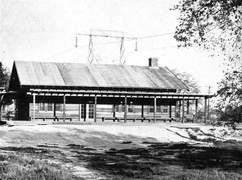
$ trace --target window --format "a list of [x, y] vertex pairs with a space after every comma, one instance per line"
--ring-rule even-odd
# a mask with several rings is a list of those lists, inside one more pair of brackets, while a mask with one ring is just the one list
[[128, 112], [134, 112], [134, 106], [133, 105], [129, 105], [128, 108]]
[[45, 103], [40, 103], [39, 106], [39, 111], [45, 111]]
[[61, 104], [56, 104], [56, 111], [62, 111], [61, 106]]
[[89, 104], [89, 118], [94, 118], [94, 104]]
[[157, 106], [156, 111], [157, 113], [161, 113], [161, 106]]
[[[50, 111], [54, 111], [54, 104], [52, 103], [40, 103], [39, 106], [39, 111], [46, 111], [44, 112]], [[62, 107], [61, 104], [56, 104], [56, 111], [61, 111], [62, 110], [61, 107]]]
[[168, 106], [163, 106], [163, 113], [168, 113]]
[[152, 113], [154, 113], [154, 106], [150, 106], [149, 108], [149, 112]]
[[47, 111], [53, 111], [53, 104], [49, 103], [47, 105]]
[[[157, 106], [156, 109], [156, 113], [161, 113], [161, 106]], [[149, 112], [152, 113], [154, 113], [154, 106], [150, 106], [149, 108]]]

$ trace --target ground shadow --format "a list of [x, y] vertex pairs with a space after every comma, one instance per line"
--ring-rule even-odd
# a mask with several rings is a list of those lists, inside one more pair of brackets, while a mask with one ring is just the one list
[[[88, 162], [88, 167], [97, 170], [107, 175], [115, 176], [116, 179], [156, 179], [164, 177], [168, 179], [180, 175], [180, 172], [186, 170], [202, 170], [210, 168], [216, 170], [236, 173], [242, 176], [241, 166], [242, 168], [242, 150], [238, 148], [231, 148], [231, 143], [236, 143], [242, 147], [242, 143], [238, 142], [224, 142], [222, 143], [218, 142], [215, 147], [203, 147], [196, 145], [192, 145], [185, 143], [149, 143], [148, 148], [125, 149], [119, 150], [113, 149], [115, 148], [110, 149], [103, 154], [93, 154], [85, 157]], [[82, 160], [84, 155], [79, 155]]]

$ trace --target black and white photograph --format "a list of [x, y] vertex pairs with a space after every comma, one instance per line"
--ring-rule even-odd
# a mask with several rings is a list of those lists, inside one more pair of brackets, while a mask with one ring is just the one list
[[0, 0], [0, 180], [151, 180], [242, 180], [242, 1], [238, 0]]

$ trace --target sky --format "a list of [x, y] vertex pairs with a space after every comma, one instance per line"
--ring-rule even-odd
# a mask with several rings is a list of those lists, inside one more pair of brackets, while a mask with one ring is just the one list
[[[0, 59], [4, 65], [11, 70], [14, 61], [65, 62], [88, 63], [89, 49], [90, 33], [98, 35], [92, 38], [93, 46], [92, 50], [95, 57], [92, 63], [97, 63], [120, 64], [120, 55], [121, 39], [116, 37], [124, 37], [124, 55], [121, 61], [128, 65], [137, 65], [148, 66], [148, 58], [156, 56], [159, 60], [159, 66], [165, 66], [171, 69], [176, 69], [181, 72], [185, 72], [191, 74], [200, 86], [203, 93], [207, 93], [209, 85], [213, 94], [217, 89], [217, 82], [222, 79], [223, 58], [218, 56], [211, 56], [212, 52], [206, 52], [197, 48], [177, 48], [177, 43], [173, 37], [178, 20], [178, 12], [170, 9], [180, 0], [1, 0], [0, 3], [0, 33]], [[100, 37], [105, 34], [110, 37]]]

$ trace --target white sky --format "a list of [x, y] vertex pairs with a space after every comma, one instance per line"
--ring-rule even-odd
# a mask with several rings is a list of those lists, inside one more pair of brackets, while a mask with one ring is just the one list
[[[171, 69], [175, 68], [182, 72], [186, 72], [193, 75], [202, 89], [202, 93], [207, 93], [208, 86], [213, 86], [212, 91], [216, 91], [217, 83], [222, 78], [222, 66], [223, 62], [222, 58], [209, 56], [209, 54], [197, 49], [178, 49], [172, 33], [175, 31], [178, 13], [170, 10], [179, 0], [1, 0], [0, 3], [1, 10], [0, 21], [1, 34], [0, 39], [1, 46], [0, 57], [3, 64], [11, 69], [14, 60], [33, 61], [75, 62], [87, 63], [89, 38], [88, 36], [78, 36], [78, 48], [75, 48], [75, 41], [76, 33], [90, 33], [90, 29], [110, 30], [126, 32], [124, 36], [137, 37], [138, 51], [135, 51], [135, 41], [125, 41], [125, 56], [126, 64], [141, 65], [147, 65], [149, 57], [159, 57], [159, 66], [166, 66]], [[115, 38], [105, 38], [97, 37], [93, 39], [94, 45], [94, 54], [99, 61], [93, 63], [118, 63], [120, 43], [114, 43], [120, 41]], [[140, 38], [147, 37], [157, 35], [149, 38]]]

